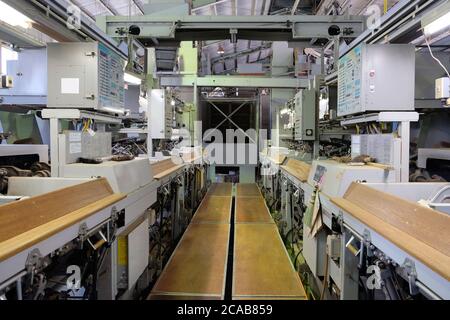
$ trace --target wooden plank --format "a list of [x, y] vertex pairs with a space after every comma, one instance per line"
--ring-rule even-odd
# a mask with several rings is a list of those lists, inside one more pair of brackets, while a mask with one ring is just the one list
[[184, 167], [184, 164], [180, 164], [178, 165], [173, 162], [172, 159], [165, 159], [167, 160], [160, 161], [152, 164], [152, 169], [153, 175], [155, 180], [160, 180]]
[[267, 207], [263, 198], [261, 197], [239, 197], [234, 201], [236, 201], [235, 208], [235, 223], [274, 223], [272, 218]]
[[203, 200], [193, 218], [191, 223], [230, 223], [231, 214], [232, 197], [212, 196], [206, 196]]
[[165, 160], [159, 161], [151, 164], [152, 170], [154, 175], [157, 175], [163, 172], [176, 166], [177, 166], [171, 159], [167, 159]]
[[298, 179], [298, 180], [302, 182], [306, 182], [308, 179], [309, 173], [311, 169], [311, 165], [308, 164], [302, 161], [301, 161], [294, 159], [288, 159], [286, 165], [281, 166], [281, 168]]
[[13, 237], [79, 209], [87, 205], [113, 194], [113, 192], [106, 179], [102, 178], [51, 192], [24, 200], [10, 203], [0, 207], [0, 242], [4, 241]]
[[448, 215], [426, 208], [405, 200], [373, 189], [363, 185], [354, 183], [349, 188], [343, 198], [332, 198], [331, 201], [341, 208], [400, 248], [413, 256], [446, 279], [450, 281], [450, 261], [448, 241], [450, 233], [449, 223], [450, 219]]
[[282, 154], [276, 154], [278, 155], [271, 156], [269, 157], [270, 161], [277, 165], [279, 165], [283, 164], [287, 157], [286, 155]]
[[210, 196], [232, 196], [232, 190], [233, 184], [231, 183], [213, 183], [208, 191], [207, 195]]
[[222, 299], [224, 298], [230, 227], [230, 224], [191, 224], [186, 231], [177, 247], [168, 262], [148, 298], [149, 299]]
[[418, 204], [401, 198], [394, 195], [383, 192], [359, 183], [352, 183], [344, 196], [345, 199], [364, 209], [389, 224], [414, 237], [450, 257], [450, 215], [422, 206]]
[[201, 161], [203, 157], [202, 154], [196, 154], [196, 152], [190, 152], [192, 153], [183, 154], [182, 157], [183, 161], [187, 163], [192, 163], [197, 162], [201, 163], [203, 161]]
[[184, 167], [184, 164], [177, 164], [172, 161], [172, 159], [165, 159], [167, 160], [160, 161], [152, 164], [152, 170], [154, 178], [154, 179], [159, 180], [175, 172]]
[[306, 299], [306, 294], [300, 279], [297, 273], [293, 267], [278, 232], [276, 225], [272, 224], [236, 224], [235, 229], [233, 280], [233, 299]]
[[243, 183], [239, 183], [238, 185], [237, 183], [236, 196], [239, 197], [262, 197], [262, 195], [257, 185], [253, 183], [249, 183], [247, 184]]
[[10, 257], [27, 248], [47, 238], [107, 207], [112, 205], [126, 197], [122, 194], [114, 194], [106, 179], [103, 178], [65, 188], [42, 195], [0, 206], [0, 261]]

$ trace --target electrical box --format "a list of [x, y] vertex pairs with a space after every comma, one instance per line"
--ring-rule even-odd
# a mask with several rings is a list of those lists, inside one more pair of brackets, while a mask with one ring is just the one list
[[37, 105], [47, 105], [47, 52], [46, 48], [22, 49], [18, 54], [17, 60], [6, 60], [7, 69], [6, 72], [12, 81], [12, 88], [6, 83], [2, 80], [2, 85], [0, 89], [0, 94], [3, 99], [2, 104], [11, 105], [20, 105], [24, 104]]
[[13, 77], [11, 76], [6, 75], [2, 75], [1, 78], [1, 82], [0, 87], [1, 89], [6, 88], [13, 88]]
[[295, 123], [294, 130], [295, 140], [315, 140], [316, 134], [316, 94], [314, 90], [300, 90], [296, 95], [294, 99], [295, 101]]
[[351, 135], [351, 154], [352, 158], [362, 155], [368, 155], [374, 158], [375, 162], [383, 164], [390, 165], [395, 167], [400, 165], [401, 149], [401, 139], [396, 137], [392, 134], [365, 134], [361, 135]]
[[436, 99], [446, 99], [450, 98], [450, 78], [446, 77], [435, 80], [437, 81], [436, 82]]
[[338, 116], [352, 115], [369, 111], [407, 111], [414, 110], [415, 86], [415, 49], [413, 45], [405, 44], [361, 44], [349, 52], [339, 60], [338, 83]]
[[336, 260], [340, 258], [341, 254], [341, 238], [337, 235], [332, 234], [334, 235], [328, 235], [327, 238], [327, 253], [329, 257], [333, 260]]
[[111, 151], [112, 143], [112, 136], [111, 132], [97, 132], [93, 134], [87, 132], [75, 131], [66, 131], [61, 135], [61, 139], [65, 140], [65, 148], [60, 148], [60, 150], [65, 150], [65, 164], [77, 163], [79, 158], [95, 159], [96, 158], [110, 157], [112, 153]]
[[172, 135], [173, 119], [173, 108], [171, 104], [171, 99], [167, 95], [164, 89], [152, 89], [149, 99], [149, 113], [148, 119], [149, 121], [148, 126], [151, 130], [151, 139], [171, 139]]
[[124, 73], [125, 61], [116, 53], [101, 43], [95, 42], [85, 43], [49, 43], [47, 48], [48, 78], [48, 108], [57, 108], [89, 109], [116, 114], [124, 114]]

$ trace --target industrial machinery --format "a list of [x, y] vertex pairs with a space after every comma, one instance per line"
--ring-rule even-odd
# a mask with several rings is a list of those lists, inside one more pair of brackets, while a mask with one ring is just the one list
[[104, 1], [32, 0], [4, 0], [0, 2], [0, 156], [0, 300], [135, 300], [176, 299], [409, 300], [450, 299], [450, 159], [449, 0], [351, 1], [280, 1], [196, 0]]
[[315, 91], [311, 90], [302, 90], [297, 93], [294, 99], [295, 103], [295, 121], [294, 136], [295, 140], [307, 141], [316, 140], [316, 130], [315, 126], [316, 122], [316, 95]]
[[405, 111], [414, 110], [414, 93], [415, 63], [414, 46], [401, 44], [377, 45], [362, 44], [353, 49], [339, 60], [338, 93], [338, 107], [337, 112], [338, 116], [343, 116], [374, 111]]
[[91, 42], [93, 43], [50, 43], [47, 48], [48, 62], [48, 107], [53, 108], [91, 109], [120, 115], [124, 115], [124, 71], [125, 61], [117, 54], [101, 43]]

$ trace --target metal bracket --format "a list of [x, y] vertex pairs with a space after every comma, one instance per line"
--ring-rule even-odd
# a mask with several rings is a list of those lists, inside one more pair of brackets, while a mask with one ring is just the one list
[[337, 217], [337, 221], [342, 231], [344, 232], [344, 218], [342, 210], [339, 210], [338, 213]]
[[296, 189], [293, 194], [293, 197], [299, 200], [300, 196], [300, 192], [299, 188], [296, 188]]
[[409, 288], [411, 295], [415, 295], [419, 293], [419, 290], [416, 285], [417, 275], [417, 274], [414, 261], [408, 258], [405, 258], [405, 260], [401, 267], [403, 272], [403, 276], [407, 279], [409, 284]]
[[80, 241], [80, 242], [84, 242], [87, 236], [88, 232], [88, 228], [86, 222], [84, 222], [80, 225], [79, 229], [78, 234]]
[[35, 248], [28, 254], [25, 264], [26, 271], [32, 274], [32, 278], [36, 271], [40, 269], [44, 266], [44, 261], [43, 263], [44, 258], [40, 252], [39, 249]]
[[366, 229], [364, 229], [363, 233], [362, 237], [363, 235], [364, 244], [368, 247], [370, 247], [371, 243], [371, 238], [370, 231]]

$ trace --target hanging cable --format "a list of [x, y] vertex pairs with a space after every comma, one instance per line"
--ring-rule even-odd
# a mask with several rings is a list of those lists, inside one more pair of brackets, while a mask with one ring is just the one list
[[450, 74], [448, 70], [440, 60], [434, 56], [433, 52], [431, 48], [428, 40], [427, 37], [423, 31], [425, 41], [429, 50], [431, 56], [434, 60], [438, 62], [440, 66], [444, 69], [446, 73], [448, 78], [450, 78]]

